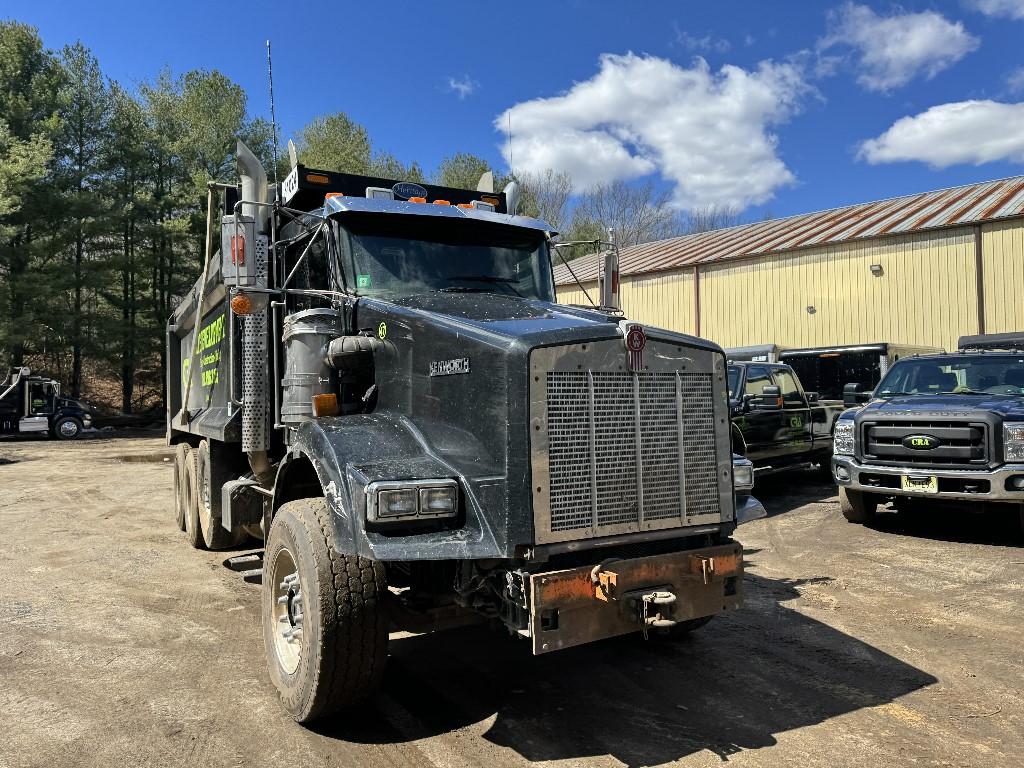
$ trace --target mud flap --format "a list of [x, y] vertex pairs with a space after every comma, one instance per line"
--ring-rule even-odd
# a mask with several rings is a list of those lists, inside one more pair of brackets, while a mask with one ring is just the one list
[[528, 586], [532, 648], [534, 654], [541, 654], [623, 634], [668, 628], [682, 621], [708, 616], [739, 607], [742, 603], [742, 548], [737, 542], [724, 545], [627, 560], [608, 560], [594, 566], [531, 574]]

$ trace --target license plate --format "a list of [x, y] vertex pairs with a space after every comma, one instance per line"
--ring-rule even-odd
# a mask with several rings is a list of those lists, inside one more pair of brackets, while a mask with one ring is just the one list
[[907, 491], [914, 491], [926, 493], [938, 493], [937, 476], [907, 476], [905, 475], [901, 477], [901, 489]]

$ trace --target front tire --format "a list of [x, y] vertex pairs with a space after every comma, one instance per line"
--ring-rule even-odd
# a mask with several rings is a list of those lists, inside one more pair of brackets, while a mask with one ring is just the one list
[[850, 490], [840, 485], [839, 490], [840, 509], [843, 515], [849, 522], [863, 524], [869, 523], [875, 519], [878, 502], [877, 496], [866, 492]]
[[271, 526], [264, 555], [263, 576], [263, 634], [270, 676], [284, 707], [297, 722], [308, 723], [354, 706], [372, 694], [380, 685], [387, 657], [388, 624], [385, 606], [387, 591], [384, 567], [377, 562], [337, 552], [329, 510], [323, 498], [289, 501], [278, 510]]
[[60, 440], [73, 440], [80, 436], [83, 429], [83, 424], [78, 418], [70, 416], [65, 416], [58, 419], [54, 424], [53, 429], [53, 433], [56, 438]]

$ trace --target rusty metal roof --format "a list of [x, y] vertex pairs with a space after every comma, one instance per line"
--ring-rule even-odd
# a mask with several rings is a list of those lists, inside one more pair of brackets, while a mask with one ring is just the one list
[[[746, 257], [765, 255], [840, 242], [957, 226], [1024, 215], [1024, 176], [1009, 178], [900, 197], [689, 235], [623, 248], [620, 254], [621, 275], [649, 273]], [[592, 253], [570, 262], [578, 280], [596, 281], [601, 258]], [[557, 285], [573, 284], [574, 280], [564, 265], [556, 260], [555, 279]]]

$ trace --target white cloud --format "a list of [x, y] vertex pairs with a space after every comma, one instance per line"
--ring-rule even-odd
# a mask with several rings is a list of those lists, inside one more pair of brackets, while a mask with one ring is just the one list
[[473, 94], [479, 86], [477, 82], [471, 79], [467, 74], [459, 78], [449, 77], [447, 85], [449, 91], [457, 94], [458, 98], [461, 100]]
[[1007, 86], [1012, 93], [1018, 93], [1024, 91], [1024, 65], [1010, 72], [1006, 77], [1006, 82]]
[[691, 51], [725, 53], [731, 49], [731, 43], [726, 39], [714, 37], [710, 33], [700, 37], [695, 36], [687, 30], [681, 29], [676, 22], [674, 25], [676, 42]]
[[858, 51], [858, 82], [867, 89], [886, 92], [903, 85], [921, 75], [929, 79], [950, 66], [978, 47], [979, 39], [968, 33], [962, 23], [950, 21], [937, 12], [899, 13], [889, 16], [881, 16], [867, 6], [848, 3], [830, 14], [830, 33], [818, 43], [820, 51], [839, 46], [847, 46]]
[[971, 5], [986, 16], [1004, 17], [1015, 19], [1024, 19], [1024, 0], [972, 0]]
[[[779, 187], [793, 183], [795, 178], [777, 154], [777, 141], [769, 127], [786, 122], [799, 106], [800, 99], [809, 89], [796, 65], [764, 62], [751, 72], [730, 64], [713, 73], [702, 58], [686, 69], [662, 58], [630, 54], [601, 56], [599, 72], [562, 95], [519, 103], [495, 119], [495, 129], [505, 132], [511, 119], [515, 171], [540, 173], [549, 168], [570, 173], [578, 190], [597, 183], [632, 179], [656, 172], [675, 185], [673, 203], [682, 209], [716, 204], [742, 207], [767, 201]], [[508, 162], [508, 141], [502, 146]]]
[[901, 118], [879, 137], [863, 142], [858, 155], [872, 164], [911, 161], [924, 162], [936, 169], [958, 164], [980, 164], [997, 161], [1024, 162], [1024, 133], [1018, 129], [1024, 122], [1024, 103], [1008, 104], [985, 100], [972, 100], [935, 106], [917, 115]]

